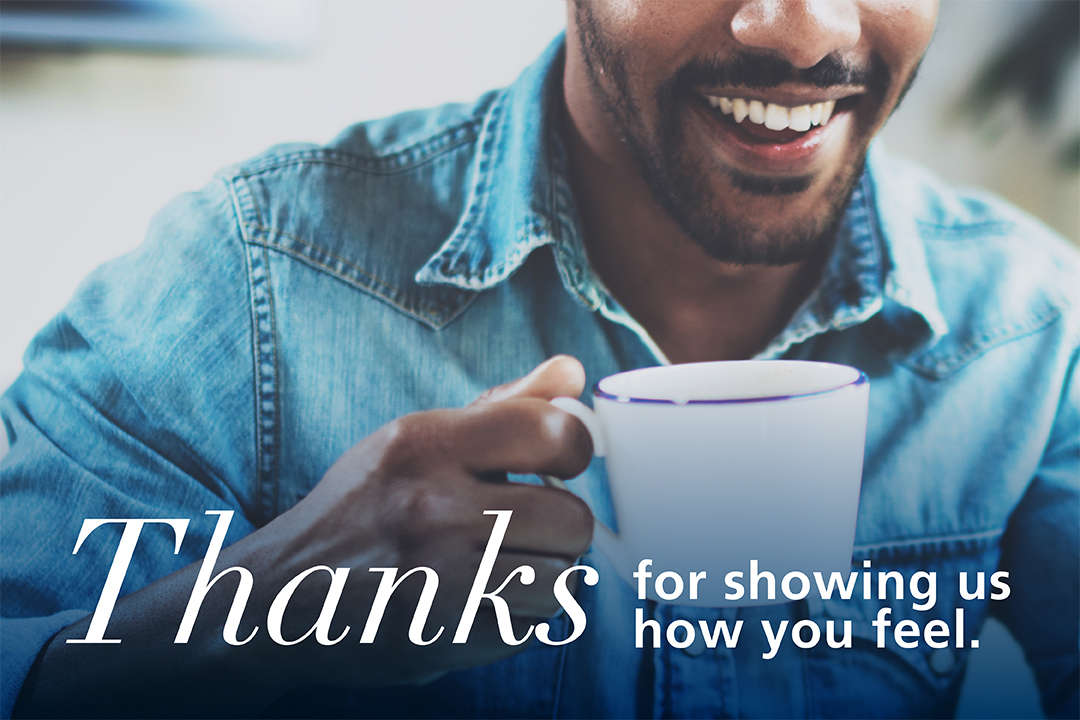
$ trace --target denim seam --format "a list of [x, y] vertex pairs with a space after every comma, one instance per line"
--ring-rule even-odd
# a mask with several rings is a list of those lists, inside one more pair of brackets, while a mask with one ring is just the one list
[[253, 243], [249, 248], [249, 276], [251, 287], [252, 317], [254, 329], [253, 345], [256, 383], [257, 470], [258, 509], [263, 519], [272, 518], [276, 510], [277, 418], [278, 388], [277, 381], [273, 310], [269, 285], [269, 260], [266, 248]]
[[269, 336], [269, 349], [264, 351], [273, 371], [273, 398], [271, 410], [273, 414], [273, 433], [274, 461], [269, 474], [270, 489], [272, 493], [272, 510], [275, 517], [282, 511], [278, 506], [279, 498], [279, 490], [278, 473], [279, 465], [281, 432], [280, 415], [280, 375], [277, 369], [277, 353], [276, 340], [277, 334], [275, 304], [270, 271], [270, 261], [267, 249], [263, 247], [263, 258], [266, 268], [266, 291], [268, 299], [270, 327]]
[[991, 542], [1003, 534], [1003, 529], [995, 529], [950, 535], [931, 536], [875, 543], [856, 544], [852, 550], [857, 553], [861, 552], [872, 553], [880, 551], [886, 551], [899, 550], [937, 544], [952, 544], [968, 542]]
[[[442, 313], [409, 305], [404, 302], [404, 293], [383, 280], [319, 247], [283, 233], [273, 232], [273, 234], [287, 237], [295, 243], [332, 258], [371, 280], [371, 284], [362, 282], [360, 278], [353, 277], [297, 249], [265, 239], [250, 237], [246, 243], [279, 252], [306, 264], [317, 271], [325, 273], [349, 285], [380, 299], [406, 315], [436, 330], [440, 329], [460, 315], [471, 303], [477, 294], [473, 293], [456, 304], [446, 304]], [[266, 230], [253, 226], [247, 226], [251, 229]]]
[[555, 237], [555, 254], [556, 264], [564, 286], [571, 288], [583, 305], [593, 312], [599, 310], [603, 303], [599, 292], [593, 283], [586, 285], [585, 281], [588, 277], [591, 269], [586, 256], [584, 264], [579, 256], [577, 244], [583, 242], [576, 223], [576, 207], [574, 203], [572, 191], [566, 182], [565, 175], [558, 175], [553, 183], [552, 193], [554, 198], [555, 214], [561, 231]]
[[987, 233], [997, 233], [1003, 235], [1007, 235], [1016, 231], [1016, 223], [1004, 221], [990, 221], [966, 225], [944, 225], [916, 219], [916, 224], [921, 233], [935, 235], [934, 239], [976, 240], [984, 239]]
[[873, 187], [865, 175], [862, 180], [859, 207], [855, 209], [856, 219], [861, 221], [859, 225], [870, 241], [870, 252], [856, 259], [857, 270], [856, 279], [860, 284], [880, 296], [883, 292], [885, 281], [885, 242], [879, 233], [874, 214], [874, 202]]
[[[572, 192], [566, 182], [564, 175], [556, 174], [552, 183], [553, 213], [557, 221], [555, 225], [559, 231], [552, 233], [554, 241], [553, 246], [555, 263], [564, 287], [569, 288], [582, 304], [592, 312], [595, 312], [603, 305], [595, 286], [582, 287], [590, 269], [587, 262], [583, 266], [578, 255], [575, 239], [581, 242], [577, 229], [576, 218], [570, 214], [574, 209]], [[564, 164], [560, 155], [559, 165]], [[552, 166], [555, 173], [555, 161]]]
[[[556, 251], [554, 254], [558, 271], [564, 287], [568, 287], [586, 308], [593, 312], [597, 311], [602, 303], [597, 293], [591, 297], [585, 293], [580, 286], [579, 277], [575, 276], [572, 270], [578, 273], [582, 272], [581, 268], [573, 257], [573, 252], [570, 241], [563, 235], [561, 240], [554, 247]], [[560, 212], [559, 217], [562, 222], [567, 223], [566, 216]]]
[[492, 147], [495, 141], [495, 132], [501, 112], [504, 95], [500, 93], [483, 119], [478, 135], [479, 147], [476, 153], [477, 161], [476, 178], [469, 189], [465, 210], [450, 237], [435, 256], [441, 258], [437, 271], [447, 279], [466, 274], [468, 283], [472, 276], [468, 273], [461, 273], [453, 267], [460, 259], [462, 250], [475, 230], [477, 218], [482, 215], [490, 195], [486, 188], [490, 180], [490, 170]]
[[422, 143], [410, 146], [392, 154], [377, 156], [366, 156], [322, 148], [309, 149], [280, 156], [274, 156], [248, 166], [242, 166], [235, 171], [235, 177], [251, 178], [277, 170], [305, 163], [315, 163], [340, 166], [353, 170], [374, 174], [393, 174], [410, 170], [427, 163], [461, 146], [475, 141], [478, 125], [482, 122], [482, 118], [475, 118]]
[[373, 165], [351, 162], [328, 151], [311, 151], [310, 155], [296, 155], [283, 158], [273, 164], [250, 171], [237, 172], [237, 177], [250, 178], [257, 178], [264, 175], [269, 175], [279, 171], [289, 170], [306, 164], [334, 166], [369, 175], [393, 175], [408, 172], [434, 161], [457, 148], [472, 142], [471, 138], [464, 138], [437, 151], [412, 162], [390, 167], [382, 167], [390, 163], [378, 163]]
[[[558, 136], [552, 135], [546, 145], [548, 165], [551, 169], [549, 202], [551, 215], [554, 219], [551, 230], [553, 252], [556, 268], [565, 287], [569, 287], [582, 304], [592, 312], [596, 312], [601, 304], [598, 298], [590, 299], [579, 286], [578, 280], [571, 277], [569, 268], [565, 267], [565, 261], [573, 258], [573, 237], [577, 236], [576, 211], [573, 201], [573, 196], [565, 181], [565, 167], [566, 163], [565, 148]], [[575, 269], [582, 273], [580, 265], [574, 260]]]
[[1051, 305], [1026, 320], [983, 333], [965, 343], [946, 355], [937, 358], [932, 352], [910, 359], [901, 361], [902, 364], [924, 374], [928, 374], [937, 379], [943, 378], [989, 351], [1014, 341], [1040, 332], [1055, 322], [1062, 314], [1062, 308]]
[[[925, 271], [925, 282], [929, 284], [926, 288], [911, 287], [910, 283], [917, 278], [905, 278], [908, 284], [903, 284], [897, 279], [898, 268], [895, 257], [896, 253], [891, 250], [882, 227], [882, 219], [878, 213], [874, 215], [875, 220], [868, 227], [876, 241], [882, 258], [880, 284], [883, 300], [892, 301], [920, 318], [926, 326], [928, 333], [922, 339], [909, 337], [892, 323], [886, 320], [883, 326], [909, 346], [906, 355], [910, 356], [915, 349], [933, 346], [944, 335], [948, 333], [947, 323], [941, 313], [929, 268], [925, 260], [925, 249], [921, 253], [921, 271]], [[865, 187], [873, 210], [878, 207], [878, 185], [868, 181]], [[922, 245], [924, 240], [920, 234], [908, 240]], [[889, 261], [890, 267], [886, 269], [885, 260]], [[913, 290], [919, 293], [919, 297], [913, 296]], [[913, 260], [909, 258], [904, 262], [909, 263]], [[903, 242], [903, 238], [897, 238], [898, 242]]]
[[[301, 261], [319, 271], [324, 272], [357, 288], [370, 293], [413, 318], [433, 326], [437, 326], [438, 318], [430, 314], [422, 314], [422, 310], [410, 308], [396, 297], [373, 285], [366, 284], [344, 273], [335, 270], [328, 265], [289, 247], [265, 241], [254, 239], [249, 243], [268, 249], [273, 249]], [[361, 274], [378, 283], [395, 295], [400, 296], [400, 291], [365, 272]], [[326, 252], [321, 249], [301, 241], [295, 241], [320, 252]]]
[[256, 224], [262, 224], [259, 208], [254, 200], [254, 194], [246, 177], [239, 176], [230, 179], [228, 184], [234, 205], [234, 212], [242, 238], [246, 243], [250, 238], [247, 229], [249, 224], [248, 217], [254, 216]]
[[500, 262], [489, 266], [478, 275], [467, 270], [457, 271], [448, 268], [450, 272], [440, 269], [441, 274], [454, 286], [466, 290], [478, 291], [486, 289], [507, 279], [511, 273], [523, 264], [526, 257], [540, 247], [553, 244], [553, 238], [540, 226], [534, 223], [521, 231], [510, 254]]
[[382, 152], [367, 156], [356, 153], [347, 153], [351, 156], [362, 158], [366, 160], [375, 159], [380, 161], [401, 159], [404, 155], [423, 156], [433, 153], [440, 153], [448, 146], [457, 143], [463, 139], [475, 140], [476, 134], [492, 104], [503, 91], [490, 91], [482, 103], [478, 104], [476, 110], [470, 118], [448, 128], [428, 138], [403, 144], [399, 143], [385, 146]]
[[551, 133], [544, 136], [544, 149], [546, 166], [549, 170], [545, 214], [547, 220], [548, 230], [554, 244], [558, 242], [560, 234], [559, 223], [551, 221], [558, 215], [559, 205], [559, 196], [558, 179], [561, 173], [565, 172], [565, 166], [561, 143], [557, 134]]
[[518, 238], [512, 251], [503, 261], [489, 266], [482, 273], [479, 280], [479, 285], [486, 286], [493, 281], [499, 282], [507, 278], [509, 274], [504, 272], [509, 266], [515, 269], [523, 263], [525, 258], [535, 250], [553, 242], [550, 236], [545, 237], [545, 230], [535, 225], [524, 229]]
[[[491, 180], [492, 151], [497, 139], [499, 123], [506, 94], [500, 94], [492, 106], [481, 127], [481, 140], [478, 156], [477, 179], [472, 188], [467, 211], [461, 225], [462, 238], [473, 233], [477, 218], [486, 210], [491, 193], [487, 190]], [[452, 271], [447, 264], [445, 270]], [[454, 249], [460, 250], [460, 245]]]
[[[396, 294], [400, 296], [401, 291], [372, 273], [317, 245], [306, 241], [295, 235], [260, 225], [246, 225], [249, 229], [261, 232], [269, 236], [277, 236], [286, 238], [320, 253], [370, 279]], [[266, 245], [270, 247], [281, 247], [268, 238], [267, 243], [262, 243], [253, 237], [250, 242]], [[335, 272], [331, 266], [312, 260], [324, 267], [331, 272]]]
[[276, 359], [276, 327], [272, 294], [270, 286], [268, 249], [263, 245], [252, 241], [248, 231], [252, 225], [246, 218], [252, 215], [259, 222], [259, 209], [246, 178], [235, 178], [231, 186], [234, 207], [242, 237], [247, 245], [246, 254], [251, 310], [256, 442], [255, 454], [256, 464], [255, 503], [261, 522], [267, 522], [275, 515], [277, 502], [278, 422], [279, 398]]

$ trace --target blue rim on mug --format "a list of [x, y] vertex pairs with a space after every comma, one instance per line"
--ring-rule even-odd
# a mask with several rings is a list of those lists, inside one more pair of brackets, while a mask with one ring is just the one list
[[684, 405], [715, 405], [772, 402], [823, 395], [847, 388], [860, 386], [868, 382], [868, 378], [864, 372], [855, 368], [851, 368], [858, 371], [858, 377], [847, 383], [826, 389], [803, 393], [746, 398], [726, 399], [704, 399], [680, 401], [671, 399], [641, 398], [609, 393], [600, 388], [600, 381], [594, 385], [592, 393], [594, 397], [621, 403]]

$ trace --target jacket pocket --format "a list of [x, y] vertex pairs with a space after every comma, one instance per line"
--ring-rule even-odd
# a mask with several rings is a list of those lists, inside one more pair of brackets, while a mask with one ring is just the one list
[[[858, 574], [850, 599], [844, 600], [835, 590], [828, 600], [813, 594], [806, 599], [806, 612], [827, 638], [829, 621], [837, 641], [845, 636], [845, 623], [850, 623], [850, 648], [831, 648], [824, 639], [808, 652], [807, 661], [812, 713], [822, 717], [940, 717], [953, 716], [972, 641], [977, 638], [987, 614], [992, 575], [998, 562], [999, 552], [996, 537], [975, 543], [959, 538], [857, 549], [851, 570]], [[983, 573], [984, 599], [963, 600], [959, 585], [961, 572], [966, 573], [969, 589], [974, 592], [979, 572]], [[869, 578], [869, 599], [865, 598]]]

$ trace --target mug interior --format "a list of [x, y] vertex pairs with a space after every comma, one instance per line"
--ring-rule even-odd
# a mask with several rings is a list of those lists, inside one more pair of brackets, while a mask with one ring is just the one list
[[792, 360], [749, 360], [694, 363], [647, 368], [620, 373], [600, 380], [594, 391], [595, 396], [623, 402], [719, 403], [776, 400], [822, 393], [865, 382], [865, 375], [858, 369], [840, 364]]

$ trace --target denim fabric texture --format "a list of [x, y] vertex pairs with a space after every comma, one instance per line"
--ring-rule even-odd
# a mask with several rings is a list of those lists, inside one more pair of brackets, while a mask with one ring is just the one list
[[[123, 589], [127, 593], [203, 557], [216, 521], [205, 510], [235, 510], [228, 542], [253, 531], [301, 500], [342, 453], [383, 424], [408, 412], [468, 404], [487, 388], [522, 375], [553, 353], [569, 353], [584, 362], [589, 385], [614, 372], [668, 362], [641, 326], [607, 293], [587, 261], [556, 122], [563, 46], [558, 40], [514, 85], [475, 101], [354, 125], [326, 147], [287, 144], [220, 173], [204, 190], [179, 197], [156, 216], [143, 247], [96, 270], [26, 352], [24, 372], [2, 398], [3, 417], [11, 446], [2, 470], [2, 708], [6, 717], [39, 650], [58, 630], [93, 611], [116, 546], [117, 528], [102, 528], [71, 554], [84, 518], [191, 518], [179, 555], [167, 527], [145, 529]], [[277, 710], [312, 715], [528, 717], [938, 717], [953, 714], [970, 649], [875, 648], [874, 616], [888, 604], [894, 621], [944, 619], [963, 606], [970, 639], [992, 611], [1023, 645], [1049, 714], [1077, 718], [1080, 434], [1076, 251], [1046, 228], [992, 196], [954, 189], [874, 147], [819, 285], [760, 357], [814, 359], [854, 365], [871, 378], [869, 422], [853, 569], [937, 572], [939, 597], [932, 611], [918, 612], [905, 600], [806, 600], [767, 607], [713, 610], [641, 602], [598, 552], [584, 558], [600, 571], [601, 583], [578, 591], [589, 622], [583, 638], [562, 647], [534, 646], [509, 660], [446, 676], [424, 687], [294, 693]], [[634, 608], [662, 622], [742, 618], [747, 626], [737, 647], [692, 655], [671, 647], [634, 649]], [[759, 620], [853, 620], [853, 649], [799, 649], [787, 641], [771, 661]], [[1012, 595], [1005, 601], [966, 601], [958, 596], [957, 574], [1009, 570]], [[602, 460], [568, 485], [613, 524]], [[551, 634], [565, 637], [569, 622], [561, 616]]]

